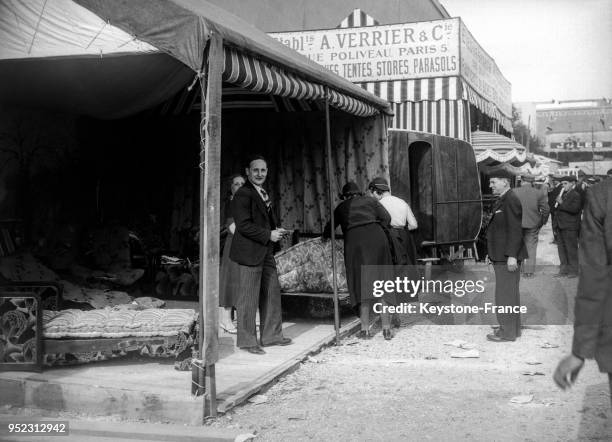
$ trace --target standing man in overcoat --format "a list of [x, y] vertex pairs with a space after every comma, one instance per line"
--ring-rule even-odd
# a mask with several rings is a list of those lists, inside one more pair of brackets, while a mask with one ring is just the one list
[[561, 360], [554, 374], [554, 381], [564, 390], [573, 384], [584, 363], [584, 359], [596, 358], [601, 372], [608, 373], [612, 402], [612, 227], [612, 180], [606, 180], [587, 189], [586, 203], [581, 226], [580, 247], [579, 251], [580, 275], [575, 306], [575, 315], [572, 353]]
[[522, 268], [522, 276], [529, 278], [534, 276], [536, 263], [537, 249], [539, 232], [543, 224], [549, 213], [549, 209], [546, 191], [533, 187], [534, 177], [530, 175], [522, 175], [521, 184], [519, 188], [513, 189], [513, 193], [517, 196], [521, 203], [522, 207], [522, 221], [523, 237], [529, 257], [524, 260]]
[[[495, 276], [495, 305], [500, 306], [507, 306], [520, 307], [520, 296], [519, 289], [521, 260], [527, 257], [523, 236], [522, 225], [522, 204], [510, 188], [511, 175], [504, 170], [491, 175], [490, 180], [490, 187], [494, 195], [499, 195], [499, 200], [494, 204], [492, 217], [487, 228], [487, 236], [488, 258], [493, 263]], [[500, 327], [495, 333], [487, 335], [487, 339], [494, 342], [502, 342], [515, 341], [521, 332], [520, 313], [498, 313], [497, 317]]]
[[237, 346], [253, 354], [266, 354], [257, 341], [256, 330], [256, 313], [259, 306], [261, 346], [282, 345], [292, 344], [292, 340], [282, 335], [282, 313], [280, 288], [273, 251], [274, 245], [288, 232], [278, 226], [269, 195], [263, 187], [268, 172], [266, 160], [261, 156], [253, 156], [246, 169], [247, 183], [237, 191], [231, 203], [231, 209], [236, 227], [229, 257], [238, 264], [239, 295], [236, 305], [237, 315]]
[[563, 192], [557, 197], [556, 220], [558, 231], [557, 245], [560, 264], [560, 270], [556, 277], [565, 276], [569, 278], [574, 278], [578, 276], [578, 238], [583, 200], [581, 194], [575, 189], [576, 177], [572, 175], [561, 177], [563, 188]]

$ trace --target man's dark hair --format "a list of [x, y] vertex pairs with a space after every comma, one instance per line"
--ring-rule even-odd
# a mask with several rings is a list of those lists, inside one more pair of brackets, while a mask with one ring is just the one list
[[250, 164], [254, 161], [259, 160], [263, 160], [266, 164], [266, 166], [268, 162], [264, 156], [260, 154], [253, 154], [247, 158], [247, 162], [246, 163], [245, 168], [250, 168]]

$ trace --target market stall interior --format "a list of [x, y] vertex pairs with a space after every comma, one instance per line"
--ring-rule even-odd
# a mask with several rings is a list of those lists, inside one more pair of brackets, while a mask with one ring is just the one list
[[[221, 9], [201, 1], [179, 0], [168, 2], [104, 2], [79, 0], [49, 3], [43, 1], [20, 5], [2, 4], [2, 16], [17, 15], [20, 24], [2, 22], [0, 34], [7, 43], [0, 55], [0, 84], [5, 140], [2, 151], [10, 165], [3, 177], [5, 202], [2, 216], [13, 220], [6, 233], [28, 248], [28, 253], [2, 260], [6, 280], [57, 280], [53, 270], [69, 281], [64, 286], [64, 300], [85, 301], [93, 308], [124, 303], [107, 290], [131, 286], [138, 280], [154, 281], [155, 293], [188, 298], [199, 289], [199, 346], [206, 372], [209, 413], [214, 413], [214, 365], [218, 358], [217, 308], [218, 304], [219, 225], [223, 177], [244, 171], [244, 160], [252, 153], [261, 153], [270, 160], [269, 185], [284, 228], [312, 234], [320, 233], [337, 201], [337, 189], [350, 178], [363, 186], [374, 176], [388, 176], [386, 125], [387, 102], [328, 72]], [[80, 313], [71, 318], [92, 335], [101, 332], [95, 318], [84, 324]], [[316, 274], [313, 279], [325, 279], [337, 295], [336, 277]], [[295, 293], [296, 274], [284, 278]], [[134, 324], [146, 323], [124, 312]], [[106, 318], [117, 327], [122, 318]], [[328, 256], [336, 273], [335, 253]], [[200, 369], [198, 383], [204, 385], [204, 372]], [[154, 293], [133, 291], [132, 297]], [[22, 266], [24, 261], [35, 261], [32, 267]], [[167, 250], [176, 254], [162, 258]], [[167, 276], [157, 274], [165, 267]]]

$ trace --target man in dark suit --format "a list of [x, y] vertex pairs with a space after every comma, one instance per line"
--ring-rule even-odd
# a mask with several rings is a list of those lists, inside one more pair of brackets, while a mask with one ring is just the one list
[[550, 178], [552, 185], [550, 190], [548, 193], [548, 200], [550, 212], [552, 230], [554, 239], [552, 243], [557, 244], [558, 230], [556, 216], [556, 208], [557, 204], [556, 200], [559, 195], [563, 189], [559, 177], [551, 175]]
[[560, 388], [565, 389], [573, 384], [586, 359], [595, 358], [599, 366], [601, 372], [608, 373], [612, 402], [612, 227], [612, 180], [606, 180], [588, 189], [581, 227], [580, 246], [580, 276], [575, 306], [575, 317], [572, 353], [561, 360], [554, 374], [554, 380]]
[[237, 346], [254, 354], [266, 354], [258, 343], [256, 333], [256, 313], [259, 306], [260, 313], [261, 346], [287, 345], [292, 343], [291, 339], [282, 336], [282, 314], [280, 288], [273, 251], [274, 245], [288, 232], [278, 226], [278, 222], [272, 209], [270, 197], [263, 187], [268, 172], [266, 160], [260, 156], [254, 156], [250, 161], [246, 169], [247, 181], [235, 194], [231, 204], [231, 209], [236, 226], [236, 230], [230, 251], [230, 258], [238, 264], [239, 298], [236, 305], [237, 315]]
[[[495, 300], [496, 306], [520, 307], [520, 295], [519, 291], [520, 273], [520, 263], [527, 255], [523, 239], [522, 222], [522, 207], [520, 201], [510, 188], [511, 175], [504, 170], [490, 176], [490, 187], [493, 193], [499, 196], [499, 200], [494, 204], [492, 217], [487, 228], [488, 259], [493, 262], [496, 281], [495, 286]], [[495, 333], [487, 335], [487, 339], [496, 342], [515, 341], [520, 334], [521, 327], [520, 320], [520, 313], [497, 313], [497, 317], [500, 327]]]
[[574, 278], [578, 276], [578, 234], [580, 227], [580, 220], [583, 202], [583, 199], [580, 193], [575, 187], [576, 177], [572, 175], [561, 177], [563, 188], [563, 192], [557, 197], [556, 220], [558, 231], [557, 245], [560, 262], [560, 272], [555, 276], [560, 277], [565, 276], [569, 278]]

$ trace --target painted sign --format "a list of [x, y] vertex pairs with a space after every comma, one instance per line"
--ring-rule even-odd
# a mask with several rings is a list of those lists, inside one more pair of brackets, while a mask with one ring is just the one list
[[561, 143], [557, 142], [551, 142], [550, 145], [551, 149], [568, 149], [575, 150], [608, 148], [612, 147], [612, 142], [605, 142], [607, 141], [599, 142], [587, 142], [569, 141]]
[[461, 75], [470, 85], [474, 90], [487, 100], [493, 103], [499, 108], [501, 112], [508, 116], [512, 115], [511, 100], [511, 84], [506, 80], [497, 66], [493, 58], [487, 54], [473, 37], [465, 25], [461, 21], [460, 26], [460, 32], [461, 40], [460, 44], [461, 64]]
[[403, 24], [297, 32], [273, 33], [268, 35], [339, 75], [353, 82], [364, 82], [454, 76], [459, 76], [459, 18], [453, 19]]

